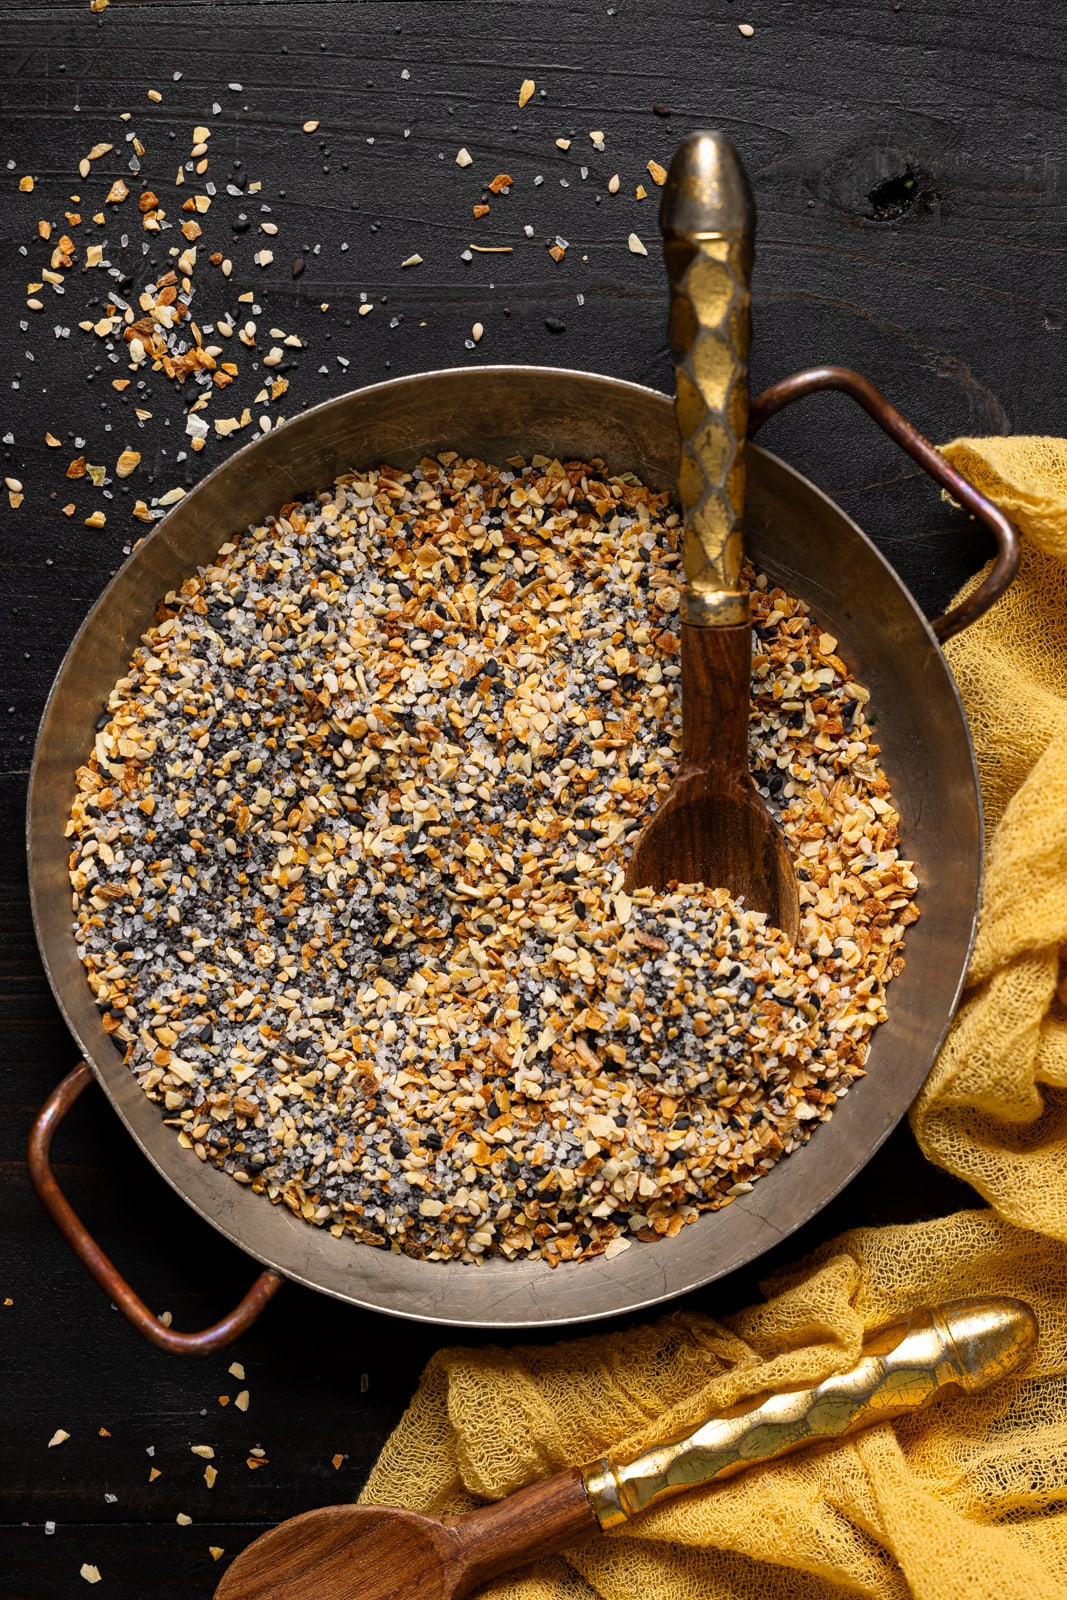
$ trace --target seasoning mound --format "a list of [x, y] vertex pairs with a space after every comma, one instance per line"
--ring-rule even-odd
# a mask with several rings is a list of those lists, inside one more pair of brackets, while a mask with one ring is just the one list
[[316, 1225], [433, 1260], [539, 1255], [554, 1264], [673, 1234], [702, 1210], [723, 1206], [806, 1140], [859, 1075], [915, 910], [916, 877], [899, 852], [898, 821], [865, 712], [868, 697], [801, 603], [755, 575], [751, 772], [781, 823], [798, 866], [802, 923], [798, 944], [716, 888], [624, 892], [631, 840], [669, 787], [680, 746], [678, 632], [680, 519], [666, 497], [593, 464], [514, 460], [503, 470], [445, 452], [410, 473], [387, 467], [342, 476], [332, 488], [242, 535], [163, 603], [100, 720], [69, 820], [76, 940], [107, 1030], [183, 1145]]

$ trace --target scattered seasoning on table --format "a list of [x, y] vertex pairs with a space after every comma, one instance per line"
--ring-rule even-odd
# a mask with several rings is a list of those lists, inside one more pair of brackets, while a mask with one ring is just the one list
[[[250, 175], [238, 150], [239, 129], [190, 120], [189, 141], [175, 165], [155, 126], [137, 131], [135, 110], [119, 112], [125, 135], [80, 143], [78, 193], [60, 195], [54, 174], [45, 184], [7, 164], [14, 185], [50, 215], [32, 214], [30, 242], [20, 247], [31, 275], [25, 286], [25, 308], [38, 319], [36, 332], [74, 341], [87, 334], [79, 376], [105, 392], [100, 408], [124, 429], [157, 433], [142, 493], [129, 512], [142, 525], [158, 519], [172, 502], [155, 481], [156, 471], [178, 474], [201, 451], [246, 430], [271, 431], [286, 420], [275, 406], [287, 393], [298, 362], [289, 354], [311, 341], [272, 326], [263, 303], [287, 281], [300, 279], [327, 247], [324, 241], [293, 246], [287, 255], [257, 245], [257, 233], [286, 242], [285, 188], [266, 198], [263, 181]], [[126, 445], [113, 472], [102, 467], [81, 488], [115, 501], [115, 480], [125, 480], [140, 464], [140, 453]], [[354, 308], [344, 294], [319, 338], [347, 340], [354, 319], [371, 313], [368, 290]], [[98, 533], [112, 534], [116, 520], [109, 509], [69, 501], [59, 511]], [[528, 181], [520, 171], [487, 180], [474, 214], [488, 227], [502, 224], [499, 210], [489, 222], [488, 196], [506, 194], [514, 181]], [[291, 124], [311, 137], [312, 160], [331, 154], [317, 117]], [[461, 259], [514, 253], [514, 243], [469, 244]], [[553, 160], [575, 155], [572, 129], [560, 136], [553, 125]], [[546, 222], [548, 251], [558, 266], [568, 257], [565, 244]], [[24, 508], [25, 496], [18, 477], [5, 496], [12, 511]], [[262, 288], [237, 294], [237, 282], [254, 266]], [[70, 318], [46, 331], [46, 308], [53, 303]], [[588, 131], [594, 152], [603, 153], [607, 136], [603, 129]], [[182, 436], [169, 449], [158, 430], [175, 425]], [[531, 101], [537, 88], [531, 78], [522, 82], [520, 105]], [[171, 389], [166, 416], [154, 411], [163, 387]], [[654, 173], [664, 169], [644, 151], [638, 159]], [[466, 146], [454, 158], [461, 167], [475, 164]], [[333, 357], [345, 368], [356, 358], [354, 351]], [[586, 180], [592, 170], [578, 158], [577, 175]], [[607, 184], [609, 195], [620, 192], [618, 173]], [[48, 430], [45, 443], [61, 449], [61, 439]], [[420, 264], [417, 252], [400, 262], [404, 268]], [[313, 302], [300, 298], [299, 312], [311, 311]], [[163, 92], [151, 89], [148, 97], [159, 104]], [[315, 302], [325, 314], [331, 302]], [[13, 429], [2, 442], [15, 444]]]
[[231, 543], [166, 601], [113, 693], [79, 782], [69, 825], [76, 939], [107, 1030], [186, 1148], [311, 1222], [429, 1259], [540, 1255], [553, 1264], [672, 1234], [701, 1210], [724, 1205], [805, 1140], [859, 1075], [901, 953], [917, 881], [898, 850], [898, 822], [864, 711], [868, 697], [800, 602], [755, 576], [750, 764], [798, 862], [802, 921], [799, 945], [717, 888], [624, 892], [629, 845], [670, 784], [680, 738], [678, 693], [679, 519], [666, 498], [592, 464], [513, 460], [504, 471], [445, 452], [416, 469], [354, 472]]

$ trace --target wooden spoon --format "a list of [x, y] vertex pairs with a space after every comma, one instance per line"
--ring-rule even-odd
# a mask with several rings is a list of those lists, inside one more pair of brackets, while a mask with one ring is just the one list
[[751, 662], [750, 598], [741, 585], [744, 446], [748, 414], [749, 285], [754, 227], [752, 194], [736, 151], [720, 132], [696, 132], [675, 153], [664, 188], [660, 219], [671, 298], [670, 340], [676, 367], [676, 410], [681, 446], [678, 486], [685, 517], [684, 564], [686, 587], [681, 599], [682, 755], [671, 790], [636, 842], [627, 874], [627, 890], [648, 886], [661, 891], [673, 882], [724, 887], [796, 939], [800, 923], [797, 882], [783, 836], [749, 776], [747, 741]]
[[235, 1558], [216, 1590], [215, 1600], [457, 1600], [510, 1569], [561, 1549], [595, 1530], [617, 1528], [638, 1512], [696, 1485], [707, 1485], [810, 1444], [833, 1443], [860, 1428], [914, 1411], [940, 1393], [977, 1393], [1019, 1366], [1035, 1341], [1036, 1323], [1030, 1307], [1015, 1299], [976, 1297], [917, 1312], [906, 1321], [878, 1331], [865, 1342], [859, 1364], [814, 1386], [759, 1398], [746, 1408], [709, 1420], [694, 1432], [621, 1465], [602, 1459], [582, 1471], [576, 1467], [464, 1516], [443, 1516], [372, 1505], [322, 1507], [291, 1519], [258, 1538]]

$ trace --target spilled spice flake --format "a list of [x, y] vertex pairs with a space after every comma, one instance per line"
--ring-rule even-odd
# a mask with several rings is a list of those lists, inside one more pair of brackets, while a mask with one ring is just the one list
[[531, 79], [524, 79], [519, 90], [518, 101], [519, 108], [525, 107], [533, 95], [536, 87], [535, 80]]

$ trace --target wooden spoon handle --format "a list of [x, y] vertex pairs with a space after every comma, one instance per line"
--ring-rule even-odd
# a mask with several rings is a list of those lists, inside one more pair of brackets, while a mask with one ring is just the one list
[[500, 1501], [463, 1516], [442, 1518], [452, 1538], [454, 1553], [449, 1573], [453, 1586], [449, 1592], [457, 1597], [522, 1564], [565, 1548], [601, 1525], [590, 1501], [581, 1469], [572, 1468], [517, 1492]]
[[[695, 779], [718, 794], [729, 784], [754, 792], [748, 773], [748, 734], [751, 664], [751, 628], [748, 623], [700, 627], [685, 623], [681, 624], [680, 654], [682, 678], [683, 740], [677, 781]], [[730, 885], [740, 893], [740, 884]]]
[[676, 367], [676, 415], [681, 444], [678, 484], [685, 517], [683, 621], [700, 626], [732, 626], [749, 620], [749, 597], [740, 584], [744, 490], [743, 448], [748, 418], [748, 357], [750, 337], [750, 283], [755, 211], [747, 178], [732, 143], [719, 132], [695, 132], [680, 146], [671, 163], [663, 193], [660, 220], [670, 292], [669, 336]]

